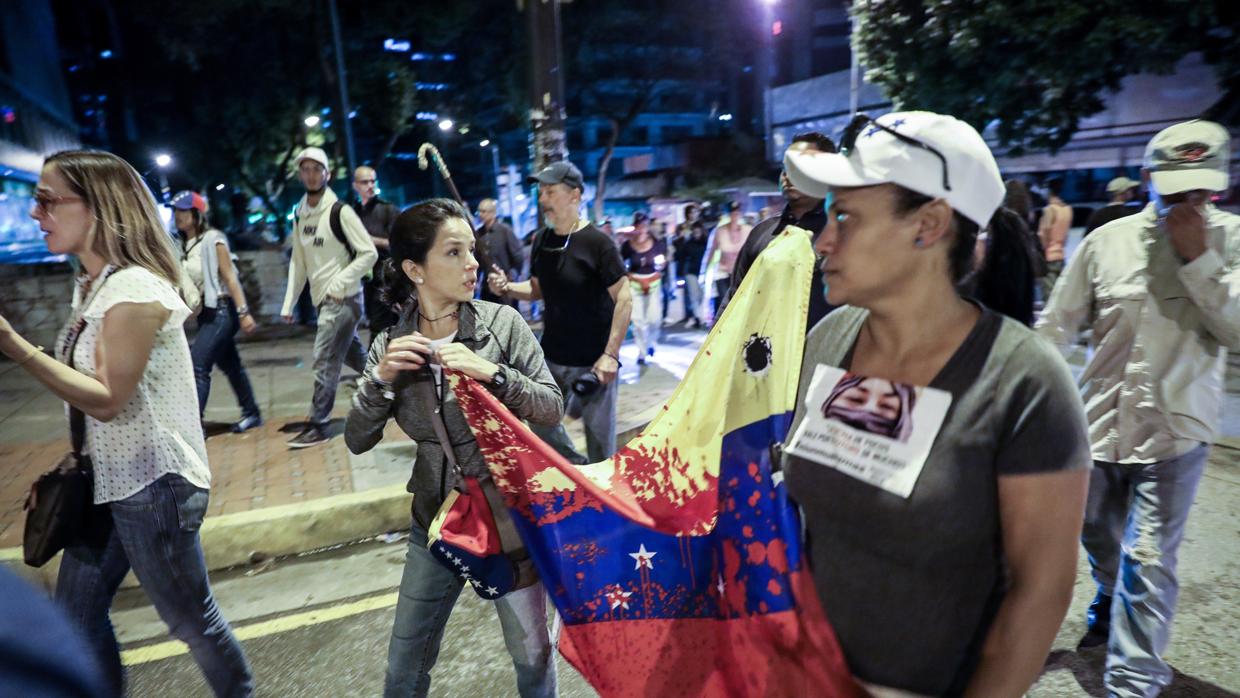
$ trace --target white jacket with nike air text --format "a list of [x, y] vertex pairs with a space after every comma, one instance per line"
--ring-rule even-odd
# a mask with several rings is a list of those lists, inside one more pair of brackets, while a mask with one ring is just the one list
[[341, 300], [354, 296], [361, 292], [361, 281], [374, 265], [378, 256], [372, 240], [355, 211], [349, 206], [342, 207], [340, 216], [342, 231], [356, 254], [350, 262], [349, 253], [332, 232], [329, 219], [332, 205], [339, 198], [326, 187], [317, 205], [310, 209], [304, 196], [298, 205], [292, 244], [292, 251], [286, 292], [281, 315], [289, 316], [307, 280], [310, 284], [311, 298], [316, 307], [329, 298]]

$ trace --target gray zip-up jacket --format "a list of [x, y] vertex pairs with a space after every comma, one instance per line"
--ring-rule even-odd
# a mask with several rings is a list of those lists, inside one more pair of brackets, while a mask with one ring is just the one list
[[[416, 460], [407, 488], [414, 496], [412, 511], [416, 523], [427, 528], [452, 487], [458, 484], [459, 476], [452, 470], [438, 441], [429, 413], [433, 406], [419, 396], [435, 392], [422, 390], [418, 383], [434, 381], [427, 368], [414, 372], [401, 372], [391, 390], [395, 399], [384, 398], [384, 390], [365, 377], [361, 380], [345, 425], [345, 441], [352, 453], [366, 452], [379, 442], [388, 419], [394, 417], [404, 432], [418, 444]], [[502, 388], [488, 387], [493, 394], [519, 418], [544, 425], [558, 425], [564, 413], [563, 397], [547, 367], [541, 347], [521, 315], [512, 307], [477, 300], [461, 304], [456, 341], [463, 344], [477, 355], [502, 367], [508, 383]], [[465, 475], [486, 479], [491, 477], [470, 428], [450, 389], [443, 392], [443, 418], [458, 462]], [[411, 334], [417, 327], [416, 305], [403, 312], [398, 324], [374, 338], [364, 375], [372, 376], [386, 352], [389, 338]]]

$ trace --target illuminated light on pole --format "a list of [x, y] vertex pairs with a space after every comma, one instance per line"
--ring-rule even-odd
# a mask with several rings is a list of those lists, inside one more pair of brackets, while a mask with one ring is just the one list
[[165, 153], [161, 153], [156, 155], [155, 160], [156, 165], [161, 168], [165, 168], [169, 166], [172, 161], [172, 157]]
[[221, 183], [215, 187], [216, 191], [223, 191], [225, 188], [225, 184]]
[[479, 142], [479, 147], [484, 148], [490, 146], [491, 142], [489, 139], [483, 139], [483, 140]]
[[438, 124], [438, 128], [442, 131], [447, 132], [453, 129], [454, 123], [451, 119], [442, 119]]
[[725, 113], [718, 116], [718, 120], [724, 122], [729, 122], [733, 120], [733, 115], [730, 113]]
[[304, 119], [304, 122], [307, 127], [313, 128], [319, 125], [321, 118], [317, 115], [310, 115]]

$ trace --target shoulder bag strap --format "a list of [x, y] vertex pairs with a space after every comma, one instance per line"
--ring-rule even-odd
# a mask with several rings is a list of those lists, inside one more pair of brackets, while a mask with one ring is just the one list
[[351, 262], [356, 256], [356, 252], [348, 240], [343, 230], [341, 221], [342, 209], [346, 206], [344, 202], [338, 200], [332, 204], [329, 214], [329, 225], [334, 236], [345, 248]]
[[[104, 285], [117, 268], [113, 267], [103, 273], [87, 298], [83, 299], [77, 319], [64, 355], [68, 366], [76, 370], [74, 355], [78, 341], [85, 328], [86, 322], [84, 316], [85, 311], [98, 295]], [[85, 416], [83, 411], [67, 402], [69, 409], [70, 432], [72, 452], [79, 462], [82, 462], [82, 451], [85, 446]]]

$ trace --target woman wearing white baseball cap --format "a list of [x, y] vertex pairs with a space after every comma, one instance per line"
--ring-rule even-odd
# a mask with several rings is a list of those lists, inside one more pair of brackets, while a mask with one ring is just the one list
[[[954, 118], [926, 112], [902, 112], [875, 119], [859, 114], [844, 133], [839, 154], [789, 152], [784, 165], [794, 187], [818, 198], [833, 194], [827, 225], [816, 242], [831, 305], [843, 306], [814, 327], [807, 340], [798, 406], [784, 464], [789, 491], [802, 506], [816, 587], [854, 674], [877, 696], [939, 695], [1022, 696], [1037, 677], [1071, 599], [1090, 459], [1085, 416], [1070, 372], [1058, 353], [1024, 326], [958, 294], [957, 283], [968, 273], [978, 232], [989, 226], [1005, 195], [993, 155], [975, 129]], [[904, 443], [860, 432], [806, 404], [846, 377], [869, 376], [913, 388], [912, 433]], [[887, 395], [854, 396], [881, 405]]]

